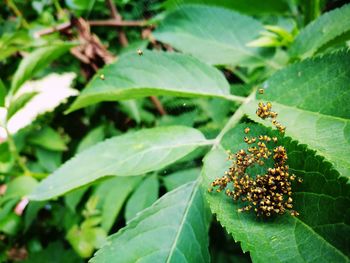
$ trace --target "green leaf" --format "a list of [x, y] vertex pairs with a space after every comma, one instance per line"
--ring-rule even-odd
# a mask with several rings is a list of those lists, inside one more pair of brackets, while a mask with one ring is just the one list
[[19, 176], [21, 177], [17, 177], [10, 182], [9, 183], [6, 190], [5, 194], [0, 200], [0, 205], [5, 203], [6, 202], [11, 199], [17, 198], [21, 198], [29, 194], [34, 190], [38, 183], [35, 179], [29, 176]]
[[77, 148], [76, 153], [79, 153], [96, 144], [101, 141], [105, 138], [105, 127], [106, 126], [103, 125], [99, 126], [90, 131], [80, 142]]
[[58, 58], [64, 54], [64, 53], [68, 52], [70, 48], [74, 46], [72, 43], [62, 43], [60, 44], [56, 44], [45, 47], [40, 48], [31, 53], [22, 60], [14, 75], [10, 91], [11, 94], [15, 94], [22, 84], [26, 81], [33, 77], [37, 72], [45, 67], [54, 60]]
[[98, 206], [101, 206], [102, 213], [101, 217], [102, 220], [101, 225], [104, 230], [108, 233], [112, 227], [122, 208], [126, 200], [130, 194], [137, 186], [140, 183], [141, 179], [140, 177], [115, 177], [107, 180], [101, 183], [97, 188], [93, 195], [98, 197]]
[[152, 205], [158, 198], [159, 184], [158, 179], [156, 173], [144, 179], [131, 196], [126, 204], [125, 211], [125, 218], [127, 222], [134, 218], [137, 213]]
[[5, 104], [5, 99], [7, 91], [5, 86], [2, 80], [0, 78], [0, 107], [3, 107]]
[[85, 193], [89, 190], [89, 185], [82, 187], [75, 190], [65, 195], [64, 198], [65, 205], [73, 212], [77, 211], [76, 210], [77, 205], [79, 204]]
[[[102, 101], [128, 100], [153, 95], [167, 95], [191, 97], [196, 96], [209, 96], [224, 97], [229, 95], [229, 86], [225, 78], [218, 70], [203, 63], [192, 57], [176, 53], [169, 53], [153, 51], [144, 51], [143, 57], [134, 53], [130, 53], [120, 56], [117, 62], [106, 66], [101, 70], [97, 74], [82, 92], [70, 108], [68, 112]], [[100, 77], [101, 73], [105, 76], [104, 81]]]
[[[286, 126], [286, 134], [307, 145], [311, 148], [317, 150], [318, 154], [324, 156], [329, 161], [333, 163], [342, 176], [349, 178], [350, 172], [350, 105], [348, 102], [350, 99], [350, 91], [349, 87], [350, 77], [350, 52], [343, 51], [294, 64], [278, 72], [265, 82], [265, 93], [257, 97], [261, 99], [272, 102], [272, 110], [278, 112], [278, 121]], [[256, 116], [255, 111], [257, 107], [257, 102], [253, 100], [245, 109], [248, 115], [253, 119], [266, 125], [270, 125], [270, 122], [262, 120]]]
[[136, 100], [127, 100], [125, 101], [120, 101], [121, 108], [133, 119], [139, 124], [141, 121], [141, 119], [139, 107]]
[[299, 34], [296, 38], [289, 51], [290, 55], [293, 57], [298, 57], [304, 59], [310, 57], [317, 52], [319, 48], [326, 44], [330, 41], [349, 31], [350, 31], [350, 20], [348, 19], [350, 16], [350, 3], [340, 8], [333, 10], [324, 14], [304, 28]]
[[39, 147], [37, 147], [35, 152], [38, 159], [39, 164], [48, 172], [52, 172], [57, 169], [60, 165], [62, 161], [62, 152], [46, 150], [46, 149]]
[[264, 31], [263, 25], [257, 20], [239, 13], [222, 8], [196, 5], [186, 5], [176, 10], [168, 15], [153, 34], [156, 39], [162, 42], [169, 44], [176, 49], [194, 56], [207, 63], [218, 65], [239, 65], [243, 66], [252, 65], [269, 65], [273, 67], [279, 67], [262, 54], [260, 49], [249, 47], [245, 45], [259, 37], [259, 32]]
[[23, 94], [11, 102], [8, 109], [7, 116], [7, 120], [9, 120], [14, 114], [20, 110], [34, 97], [39, 93], [37, 92], [29, 92]]
[[252, 15], [263, 14], [279, 14], [288, 11], [288, 6], [286, 1], [276, 0], [267, 0], [263, 1], [249, 0], [233, 0], [235, 1], [229, 0], [167, 0], [163, 5], [168, 9], [173, 9], [178, 8], [179, 5], [186, 4], [202, 4], [223, 7], [230, 9], [236, 10], [240, 12]]
[[171, 191], [180, 186], [186, 183], [193, 181], [197, 179], [200, 173], [200, 169], [196, 168], [191, 168], [193, 169], [182, 170], [168, 175], [163, 177], [163, 181], [165, 186], [168, 191]]
[[59, 134], [55, 130], [50, 127], [45, 126], [42, 130], [36, 131], [30, 136], [28, 140], [31, 144], [35, 145], [40, 146], [48, 150], [57, 151], [63, 151], [67, 149], [65, 143]]
[[129, 176], [141, 175], [151, 171], [160, 169], [168, 165], [185, 156], [200, 146], [208, 144], [208, 142], [198, 130], [177, 126], [149, 129], [145, 129], [134, 133], [130, 133], [107, 140], [89, 148], [64, 164], [52, 174], [41, 182], [36, 190], [32, 194], [30, 198], [34, 200], [40, 200], [49, 199], [63, 194], [69, 191], [92, 182], [100, 178], [108, 175]]
[[[307, 150], [305, 146], [299, 145], [288, 138], [278, 140], [286, 148], [288, 155], [288, 164], [291, 172], [305, 180], [302, 184], [293, 184], [293, 192], [294, 208], [300, 213], [300, 217], [293, 217], [288, 213], [268, 219], [257, 218], [253, 212], [247, 213], [241, 213], [236, 210], [242, 206], [228, 197], [223, 192], [219, 193], [214, 192], [205, 194], [210, 205], [212, 212], [216, 214], [219, 221], [234, 238], [241, 243], [243, 251], [249, 251], [253, 262], [348, 262], [350, 235], [350, 216], [348, 212], [350, 197], [350, 187], [329, 164], [321, 157], [315, 156], [315, 152]], [[243, 141], [244, 134], [243, 129], [248, 125], [239, 125], [228, 133], [223, 140], [224, 148], [211, 151], [205, 158], [203, 170], [204, 183], [206, 188], [215, 178], [223, 176], [230, 166], [225, 150], [237, 151], [248, 146]], [[272, 134], [267, 129], [256, 125], [249, 125], [251, 130], [248, 136], [256, 136], [262, 134]]]
[[105, 262], [121, 262], [125, 263], [138, 261], [147, 262], [209, 262], [208, 243], [208, 232], [210, 215], [208, 213], [205, 200], [204, 199], [198, 181], [187, 184], [173, 191], [166, 194], [150, 207], [144, 210], [140, 213], [124, 228], [117, 233], [109, 237], [105, 246], [100, 249], [91, 260], [92, 263]]

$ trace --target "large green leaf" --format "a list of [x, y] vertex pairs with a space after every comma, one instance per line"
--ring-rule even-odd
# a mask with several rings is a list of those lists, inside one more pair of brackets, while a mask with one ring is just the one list
[[188, 53], [208, 63], [218, 65], [269, 65], [273, 67], [278, 67], [272, 61], [261, 54], [259, 49], [250, 47], [249, 48], [246, 44], [257, 38], [260, 32], [265, 30], [258, 20], [224, 8], [203, 6], [199, 5], [186, 5], [170, 13], [160, 25], [153, 35], [159, 41], [166, 43], [183, 52]]
[[63, 43], [59, 44], [55, 44], [50, 46], [40, 48], [31, 53], [22, 60], [14, 75], [12, 82], [10, 93], [14, 94], [18, 90], [23, 83], [31, 78], [37, 72], [45, 67], [50, 63], [57, 58], [61, 56], [68, 51], [74, 45], [71, 43]]
[[303, 59], [312, 56], [320, 48], [327, 43], [332, 40], [349, 31], [350, 31], [350, 3], [338, 9], [333, 10], [324, 14], [304, 28], [296, 38], [294, 42], [289, 51], [290, 55], [293, 57], [299, 57]]
[[[279, 139], [279, 143], [285, 146], [288, 153], [288, 163], [290, 171], [303, 179], [303, 184], [294, 183], [293, 190], [294, 208], [300, 213], [299, 217], [293, 217], [288, 213], [268, 219], [257, 218], [253, 212], [247, 213], [241, 213], [236, 210], [242, 206], [224, 194], [224, 192], [218, 193], [214, 192], [205, 194], [210, 205], [212, 212], [216, 214], [219, 221], [233, 237], [236, 241], [240, 241], [244, 251], [249, 251], [254, 262], [348, 262], [350, 254], [350, 215], [349, 211], [350, 187], [328, 163], [311, 151], [287, 138]], [[251, 130], [248, 136], [256, 136], [262, 134], [272, 134], [267, 129], [253, 124], [253, 125], [240, 125], [225, 135], [223, 142], [223, 147], [212, 151], [206, 156], [202, 174], [206, 188], [215, 178], [223, 176], [230, 166], [225, 150], [237, 151], [248, 146], [243, 141], [245, 134], [243, 129], [248, 126]]]
[[172, 126], [150, 129], [145, 129], [134, 133], [130, 133], [112, 138], [97, 144], [78, 154], [73, 158], [64, 164], [52, 174], [41, 182], [30, 198], [34, 200], [41, 200], [53, 198], [74, 189], [92, 182], [100, 178], [108, 175], [129, 176], [139, 175], [162, 168], [185, 156], [200, 146], [208, 144], [208, 142], [200, 132], [196, 129], [178, 126]]
[[[265, 83], [265, 93], [257, 96], [264, 101], [271, 101], [273, 110], [278, 112], [278, 121], [287, 127], [286, 134], [307, 145], [332, 162], [342, 175], [349, 178], [350, 172], [350, 104], [348, 103], [350, 99], [350, 91], [349, 87], [350, 79], [350, 52], [344, 51], [317, 58], [303, 61], [278, 72]], [[253, 119], [267, 125], [271, 122], [260, 120], [255, 114], [257, 102], [253, 100], [245, 109], [249, 116]]]
[[101, 262], [177, 262], [209, 262], [208, 243], [208, 232], [210, 215], [207, 208], [197, 179], [197, 181], [186, 184], [165, 195], [149, 208], [145, 209], [139, 214], [124, 228], [117, 233], [109, 237], [106, 245], [101, 248], [91, 260], [92, 263]]
[[[153, 51], [145, 51], [141, 57], [135, 53], [128, 53], [120, 57], [118, 61], [103, 68], [93, 79], [82, 92], [68, 111], [72, 111], [82, 107], [102, 101], [128, 100], [153, 95], [196, 96], [211, 96], [224, 97], [229, 95], [229, 86], [223, 75], [216, 69], [205, 64], [192, 57], [175, 53], [169, 53]], [[104, 79], [99, 78], [101, 74], [105, 75]]]
[[236, 10], [240, 12], [249, 14], [253, 15], [260, 14], [268, 14], [277, 13], [277, 14], [288, 11], [288, 6], [286, 1], [276, 0], [266, 0], [264, 1], [248, 0], [192, 0], [167, 0], [164, 5], [168, 9], [174, 9], [183, 4], [202, 4], [218, 6], [224, 7], [230, 9]]

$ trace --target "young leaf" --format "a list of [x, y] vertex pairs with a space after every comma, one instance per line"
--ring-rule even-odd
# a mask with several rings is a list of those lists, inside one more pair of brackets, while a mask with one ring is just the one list
[[144, 210], [139, 214], [124, 228], [117, 233], [109, 237], [105, 246], [100, 249], [91, 260], [92, 263], [107, 262], [156, 262], [209, 262], [208, 243], [208, 232], [210, 216], [208, 212], [198, 180], [182, 186], [166, 194], [150, 207]]
[[129, 176], [139, 175], [162, 168], [185, 156], [200, 146], [208, 144], [208, 142], [200, 132], [196, 129], [178, 126], [144, 129], [144, 130], [115, 137], [95, 145], [86, 150], [64, 164], [52, 174], [41, 182], [36, 190], [32, 194], [30, 198], [34, 200], [41, 200], [53, 198], [74, 189], [92, 182], [100, 178], [108, 175]]
[[[268, 219], [257, 218], [254, 212], [246, 213], [241, 213], [236, 210], [243, 205], [234, 201], [223, 193], [214, 192], [205, 194], [213, 212], [217, 215], [219, 221], [233, 237], [236, 241], [240, 241], [244, 251], [249, 251], [253, 261], [262, 262], [348, 262], [350, 235], [350, 213], [344, 213], [348, 208], [348, 204], [350, 200], [350, 188], [334, 169], [322, 157], [316, 156], [313, 151], [307, 150], [305, 146], [301, 146], [287, 138], [279, 139], [278, 144], [284, 145], [288, 154], [288, 163], [290, 171], [303, 179], [303, 184], [293, 184], [293, 192], [294, 208], [301, 214], [297, 217], [293, 217], [288, 213]], [[248, 146], [243, 141], [244, 134], [243, 129], [248, 125], [240, 125], [227, 133], [223, 141], [224, 149], [217, 149], [209, 153], [205, 159], [203, 170], [204, 183], [207, 188], [215, 178], [220, 177], [227, 171], [230, 165], [225, 150], [237, 151]], [[260, 134], [272, 134], [267, 129], [251, 124], [249, 136], [256, 136]]]
[[16, 99], [11, 102], [7, 113], [7, 120], [9, 120], [14, 114], [25, 106], [34, 96], [38, 94], [37, 92], [31, 92], [29, 93], [25, 93], [20, 96]]
[[71, 43], [63, 43], [40, 48], [31, 53], [22, 60], [14, 75], [10, 91], [11, 94], [15, 94], [16, 92], [24, 82], [30, 79], [36, 73], [57, 58], [61, 56], [68, 51], [71, 47], [75, 46]]
[[233, 11], [222, 8], [197, 5], [185, 5], [174, 11], [169, 14], [153, 34], [156, 39], [162, 42], [169, 44], [173, 47], [183, 52], [188, 53], [208, 63], [218, 65], [264, 65], [268, 64], [273, 67], [278, 67], [269, 60], [261, 54], [257, 48], [248, 47], [246, 44], [254, 40], [259, 36], [259, 32], [264, 31], [262, 24], [257, 20]]
[[137, 188], [131, 196], [126, 204], [125, 211], [125, 218], [127, 222], [134, 218], [137, 213], [143, 210], [153, 204], [158, 198], [159, 184], [158, 179], [156, 174], [146, 177], [141, 184]]
[[304, 59], [310, 57], [317, 52], [318, 49], [332, 40], [349, 31], [350, 31], [350, 3], [340, 8], [333, 10], [324, 14], [304, 28], [299, 34], [296, 38], [289, 51], [290, 55], [293, 57], [298, 57]]
[[[306, 144], [335, 165], [341, 175], [349, 178], [350, 170], [350, 124], [350, 91], [349, 87], [350, 77], [350, 51], [342, 51], [292, 65], [278, 72], [265, 82], [265, 91], [263, 95], [258, 95], [258, 99], [272, 102], [272, 110], [278, 112], [278, 121], [286, 127], [286, 134], [299, 141]], [[251, 118], [268, 126], [270, 122], [262, 120], [256, 116], [255, 111], [257, 106], [257, 102], [253, 101], [245, 109], [247, 113]]]
[[[211, 96], [224, 97], [229, 94], [229, 86], [225, 78], [218, 70], [203, 63], [192, 57], [176, 53], [169, 53], [153, 51], [144, 51], [141, 57], [135, 53], [128, 53], [120, 57], [118, 61], [103, 68], [98, 73], [82, 92], [68, 112], [102, 101], [126, 100], [153, 95], [169, 95], [190, 97], [197, 96]], [[102, 73], [105, 77], [103, 80], [99, 77]]]

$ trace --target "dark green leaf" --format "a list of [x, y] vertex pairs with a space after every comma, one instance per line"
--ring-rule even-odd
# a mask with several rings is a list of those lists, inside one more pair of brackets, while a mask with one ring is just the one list
[[187, 155], [198, 147], [202, 145], [208, 144], [208, 142], [200, 132], [194, 129], [180, 126], [171, 126], [144, 130], [112, 138], [91, 147], [64, 164], [51, 175], [42, 181], [36, 190], [30, 197], [34, 200], [42, 200], [52, 198], [89, 183], [107, 175], [130, 176], [140, 175], [155, 170], [160, 169]]
[[165, 186], [168, 191], [171, 191], [180, 186], [191, 181], [193, 181], [197, 179], [200, 173], [200, 169], [196, 168], [192, 168], [192, 169], [177, 171], [179, 172], [172, 173], [168, 175], [163, 177], [163, 179]]
[[79, 153], [96, 144], [102, 141], [105, 137], [105, 126], [101, 125], [102, 126], [99, 126], [90, 131], [80, 142], [77, 148], [76, 153]]
[[35, 145], [40, 146], [48, 150], [57, 151], [63, 151], [67, 149], [65, 143], [59, 134], [59, 133], [50, 127], [44, 127], [44, 128], [38, 131], [36, 131], [30, 136], [28, 140], [31, 144]]
[[[288, 164], [291, 172], [299, 176], [305, 181], [301, 184], [293, 184], [294, 209], [300, 212], [300, 217], [292, 217], [289, 213], [269, 219], [257, 218], [253, 212], [247, 213], [241, 213], [236, 210], [242, 206], [228, 197], [223, 192], [219, 193], [213, 192], [206, 195], [213, 213], [217, 215], [219, 221], [233, 237], [236, 241], [240, 241], [244, 251], [249, 251], [253, 261], [262, 262], [348, 262], [350, 235], [350, 215], [347, 211], [349, 207], [350, 186], [339, 175], [322, 157], [315, 156], [315, 152], [307, 150], [305, 146], [299, 145], [288, 138], [278, 140], [286, 149], [288, 154]], [[207, 188], [216, 177], [221, 177], [230, 166], [225, 149], [234, 152], [242, 148], [248, 148], [243, 139], [245, 135], [243, 129], [248, 125], [239, 125], [225, 136], [223, 141], [224, 149], [218, 149], [211, 151], [205, 159], [203, 171], [204, 183]], [[249, 125], [251, 130], [249, 136], [256, 136], [262, 134], [272, 134], [267, 129], [256, 125]]]
[[0, 80], [0, 107], [3, 107], [5, 104], [5, 99], [7, 91], [5, 86], [1, 79]]
[[[68, 112], [102, 101], [126, 100], [154, 95], [169, 95], [190, 97], [197, 96], [209, 96], [224, 97], [229, 95], [229, 86], [226, 80], [218, 70], [203, 63], [192, 57], [176, 53], [169, 53], [153, 51], [144, 51], [142, 57], [135, 53], [129, 53], [121, 56], [118, 61], [103, 68], [98, 73], [81, 93]], [[101, 74], [104, 74], [104, 79], [100, 79]]]
[[149, 262], [209, 262], [208, 243], [208, 232], [210, 215], [207, 212], [206, 204], [197, 181], [182, 186], [160, 198], [157, 202], [137, 215], [128, 225], [117, 233], [109, 237], [107, 244], [100, 249], [90, 261], [94, 263], [99, 262], [121, 262], [125, 263], [138, 261]]

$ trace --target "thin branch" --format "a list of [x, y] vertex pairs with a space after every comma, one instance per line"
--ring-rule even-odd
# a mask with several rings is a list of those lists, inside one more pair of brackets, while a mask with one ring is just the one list
[[[112, 18], [113, 18], [117, 21], [122, 21], [122, 18], [117, 9], [115, 5], [112, 0], [106, 0], [108, 6], [110, 10]], [[128, 40], [125, 33], [122, 28], [117, 29], [119, 41], [122, 46], [122, 47], [126, 47], [128, 44]]]
[[15, 15], [21, 19], [21, 21], [22, 25], [26, 28], [29, 28], [29, 24], [25, 18], [24, 17], [22, 13], [17, 7], [15, 3], [11, 0], [5, 0], [5, 3], [8, 7]]
[[37, 31], [34, 33], [35, 37], [39, 37], [41, 36], [50, 34], [55, 32], [64, 31], [70, 28], [71, 28], [72, 25], [71, 22], [67, 22], [65, 23], [59, 24], [59, 25], [48, 28], [47, 28]]
[[115, 19], [112, 19], [108, 20], [94, 20], [88, 21], [89, 25], [92, 26], [106, 26], [125, 27], [129, 27], [127, 26], [134, 27], [140, 27], [147, 26], [147, 21], [145, 20], [137, 20], [133, 21], [133, 20], [128, 21], [122, 20], [124, 21], [113, 20]]
[[159, 100], [156, 96], [150, 96], [150, 98], [152, 102], [155, 106], [158, 111], [161, 115], [166, 115], [167, 113], [163, 106]]

